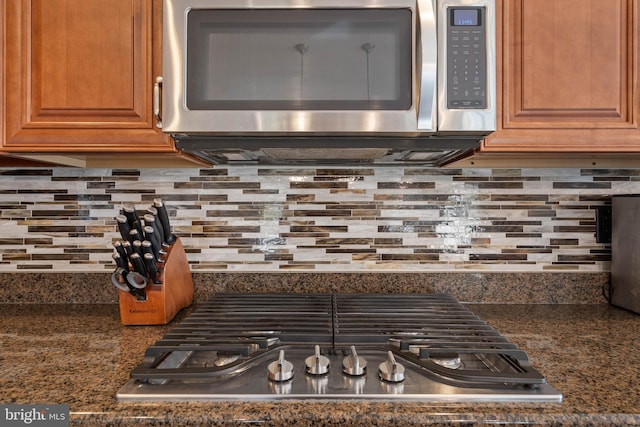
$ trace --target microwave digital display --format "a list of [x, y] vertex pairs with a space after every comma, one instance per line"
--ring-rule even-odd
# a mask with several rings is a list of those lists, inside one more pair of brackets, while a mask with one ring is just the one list
[[479, 14], [479, 9], [453, 9], [452, 14], [452, 26], [476, 26], [480, 25]]

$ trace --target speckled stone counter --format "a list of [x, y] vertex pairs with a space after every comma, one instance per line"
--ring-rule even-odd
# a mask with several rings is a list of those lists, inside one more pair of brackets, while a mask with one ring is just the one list
[[[508, 424], [563, 425], [640, 425], [640, 316], [602, 304], [588, 305], [519, 305], [473, 304], [468, 307], [529, 354], [533, 364], [564, 396], [564, 403], [520, 404], [466, 404], [339, 401], [330, 403], [320, 400], [261, 402], [123, 403], [115, 401], [115, 393], [127, 380], [130, 372], [141, 360], [147, 346], [159, 339], [172, 326], [126, 327], [119, 325], [118, 305], [76, 305], [0, 304], [0, 403], [57, 403], [70, 405], [71, 425], [252, 425], [269, 426], [292, 425], [485, 425]], [[176, 320], [186, 315], [182, 311]]]
[[[383, 272], [361, 273], [297, 272], [273, 273], [222, 272], [218, 273], [193, 273], [194, 301], [199, 302], [206, 301], [217, 292], [253, 293], [260, 292], [295, 293], [363, 293], [448, 293], [461, 302], [486, 303], [567, 304], [600, 304], [606, 302], [602, 289], [608, 285], [610, 274], [605, 272], [590, 273], [532, 272]], [[0, 303], [16, 303], [20, 304], [39, 303], [114, 304], [118, 302], [116, 289], [110, 285], [110, 271], [102, 273], [0, 273]]]

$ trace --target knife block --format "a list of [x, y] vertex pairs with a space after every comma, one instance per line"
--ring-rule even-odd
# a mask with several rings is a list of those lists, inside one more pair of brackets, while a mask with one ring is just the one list
[[161, 278], [163, 284], [155, 284], [151, 282], [144, 288], [146, 295], [146, 301], [138, 301], [136, 297], [127, 292], [119, 291], [119, 304], [121, 323], [125, 325], [164, 325], [171, 321], [181, 309], [187, 307], [192, 303], [194, 292], [192, 278], [185, 251], [179, 237], [169, 249], [163, 267]]

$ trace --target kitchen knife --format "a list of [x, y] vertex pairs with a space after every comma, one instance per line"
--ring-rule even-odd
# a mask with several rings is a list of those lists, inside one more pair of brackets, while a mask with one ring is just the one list
[[161, 284], [162, 282], [158, 276], [158, 270], [155, 261], [155, 256], [151, 253], [146, 253], [143, 257], [144, 263], [147, 271], [150, 277], [154, 284]]
[[146, 276], [146, 269], [142, 260], [142, 257], [137, 253], [132, 253], [129, 258], [130, 261], [134, 271], [144, 276]]
[[136, 253], [141, 256], [143, 256], [142, 246], [142, 242], [139, 240], [134, 240], [132, 244], [132, 246], [134, 253]]
[[157, 216], [162, 226], [164, 234], [164, 238], [163, 241], [169, 245], [174, 244], [177, 238], [171, 231], [171, 228], [168, 213], [166, 207], [161, 199], [157, 198], [153, 200], [154, 206], [157, 210], [158, 214]]
[[119, 241], [117, 241], [113, 243], [113, 245], [116, 251], [120, 256], [122, 258], [126, 260], [128, 259], [128, 255], [125, 250], [121, 242]]
[[124, 240], [130, 241], [131, 237], [130, 234], [131, 228], [129, 224], [128, 219], [123, 215], [117, 215], [116, 218], [118, 229], [121, 235]]
[[126, 258], [129, 258], [132, 253], [133, 253], [133, 249], [130, 241], [127, 240], [122, 242], [122, 247], [125, 253]]
[[130, 229], [137, 229], [143, 235], [142, 224], [138, 215], [134, 207], [130, 205], [125, 205], [122, 210], [125, 217], [126, 217], [130, 227]]
[[165, 241], [165, 235], [163, 226], [158, 216], [158, 212], [156, 208], [152, 207], [148, 207], [148, 215], [152, 215], [154, 219], [154, 223], [153, 226], [160, 238], [161, 244], [164, 246], [169, 246]]
[[151, 242], [152, 251], [157, 260], [161, 260], [162, 258], [161, 247], [161, 243], [157, 240], [157, 236], [153, 227], [149, 226], [144, 226], [145, 237], [147, 241]]
[[[152, 244], [150, 241], [146, 240], [145, 239], [142, 243], [142, 248], [143, 256], [147, 254], [152, 254], [150, 255], [155, 256], [152, 249]], [[163, 262], [163, 260], [155, 260], [158, 262]]]
[[141, 256], [137, 253], [133, 253], [129, 258], [133, 267], [134, 271], [128, 273], [127, 277], [127, 281], [134, 287], [140, 289], [145, 287], [148, 283], [147, 276], [147, 272], [143, 261]]
[[154, 215], [150, 214], [145, 214], [143, 217], [145, 222], [145, 226], [149, 226], [153, 228], [154, 231], [153, 236], [154, 234], [155, 243], [158, 244], [159, 248], [162, 249], [163, 237], [161, 229], [162, 227], [157, 219]]
[[138, 230], [134, 228], [135, 229], [131, 229], [129, 233], [129, 238], [128, 240], [132, 243], [137, 240], [141, 241], [143, 240], [141, 235], [139, 231]]
[[127, 259], [122, 257], [120, 253], [116, 252], [114, 252], [112, 256], [117, 266], [117, 267], [121, 268], [127, 271], [129, 267]]

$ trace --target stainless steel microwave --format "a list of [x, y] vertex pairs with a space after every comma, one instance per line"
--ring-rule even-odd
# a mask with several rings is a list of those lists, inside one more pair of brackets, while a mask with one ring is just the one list
[[324, 148], [334, 143], [342, 147], [379, 148], [395, 144], [405, 147], [418, 143], [425, 146], [439, 138], [456, 142], [472, 140], [475, 145], [496, 127], [495, 72], [495, 0], [164, 0], [163, 75], [156, 92], [156, 109], [159, 125], [185, 148], [203, 149], [250, 140], [253, 147], [283, 144], [291, 148]]

